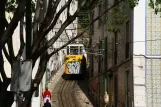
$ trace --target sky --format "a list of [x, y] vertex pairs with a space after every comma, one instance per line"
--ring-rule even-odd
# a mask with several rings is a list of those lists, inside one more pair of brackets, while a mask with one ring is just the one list
[[134, 51], [133, 49], [134, 54], [141, 54], [145, 55], [145, 42], [138, 42], [141, 41], [145, 41], [145, 7], [146, 9], [145, 5], [145, 1], [147, 0], [139, 0], [139, 5], [134, 8], [134, 41], [133, 39], [134, 45], [133, 43], [134, 47]]

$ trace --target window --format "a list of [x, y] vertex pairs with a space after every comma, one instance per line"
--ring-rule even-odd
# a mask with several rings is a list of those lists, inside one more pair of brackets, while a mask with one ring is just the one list
[[73, 55], [77, 55], [78, 53], [78, 47], [76, 46], [70, 46], [70, 54]]
[[130, 26], [129, 22], [130, 21], [126, 22], [126, 37], [125, 41], [126, 39], [125, 44], [125, 59], [129, 58], [130, 54]]

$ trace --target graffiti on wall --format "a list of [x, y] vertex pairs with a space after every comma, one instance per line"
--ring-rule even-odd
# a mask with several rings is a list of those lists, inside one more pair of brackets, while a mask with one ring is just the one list
[[72, 62], [68, 62], [67, 65], [68, 70], [70, 74], [79, 74], [80, 72], [80, 62], [78, 61], [70, 61]]

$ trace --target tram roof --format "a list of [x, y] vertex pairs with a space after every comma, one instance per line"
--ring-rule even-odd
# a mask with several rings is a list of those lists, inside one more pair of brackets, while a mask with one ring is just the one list
[[68, 44], [70, 45], [66, 45], [69, 46], [85, 46], [82, 44]]

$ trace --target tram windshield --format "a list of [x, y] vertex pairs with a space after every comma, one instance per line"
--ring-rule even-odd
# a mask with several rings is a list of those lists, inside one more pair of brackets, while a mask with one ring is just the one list
[[83, 51], [84, 47], [82, 46], [67, 46], [67, 54], [74, 55], [79, 55], [83, 54]]
[[78, 50], [78, 46], [70, 46], [70, 54], [77, 55], [79, 54]]

